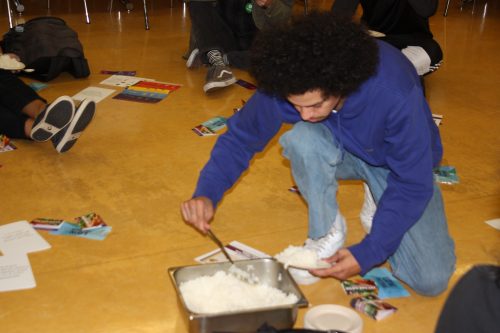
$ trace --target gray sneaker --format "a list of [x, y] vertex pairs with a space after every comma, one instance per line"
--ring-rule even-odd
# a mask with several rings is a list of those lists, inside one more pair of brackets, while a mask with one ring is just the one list
[[206, 78], [206, 82], [203, 88], [206, 94], [216, 90], [233, 84], [237, 81], [235, 77], [229, 67], [225, 66], [211, 66], [208, 70]]
[[201, 54], [198, 48], [196, 48], [192, 50], [187, 59], [186, 63], [186, 67], [190, 69], [192, 69], [200, 67], [202, 65]]

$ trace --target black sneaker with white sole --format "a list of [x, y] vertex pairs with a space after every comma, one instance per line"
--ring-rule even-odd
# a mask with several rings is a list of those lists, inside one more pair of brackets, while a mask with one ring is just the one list
[[76, 110], [73, 118], [69, 124], [65, 128], [51, 138], [52, 143], [55, 148], [59, 153], [63, 153], [71, 149], [78, 139], [82, 133], [87, 127], [91, 122], [95, 112], [96, 106], [95, 102], [91, 100], [83, 100]]
[[218, 89], [226, 87], [233, 84], [237, 81], [235, 77], [229, 67], [225, 66], [211, 66], [208, 71], [206, 78], [206, 82], [203, 88], [206, 94], [207, 93], [214, 91]]
[[48, 106], [41, 112], [35, 118], [30, 135], [31, 138], [36, 141], [43, 142], [49, 140], [66, 126], [67, 126], [74, 116], [75, 108], [73, 101], [69, 96], [61, 96]]

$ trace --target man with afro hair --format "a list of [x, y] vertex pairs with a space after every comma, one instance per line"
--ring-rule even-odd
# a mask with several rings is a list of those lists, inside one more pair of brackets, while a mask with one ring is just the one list
[[[331, 268], [314, 270], [291, 269], [292, 276], [299, 284], [308, 284], [327, 276], [343, 280], [358, 274], [365, 274], [372, 268], [388, 260], [395, 275], [421, 295], [437, 295], [445, 290], [455, 266], [454, 241], [449, 237], [441, 194], [433, 179], [433, 168], [439, 164], [442, 154], [440, 136], [423, 93], [419, 78], [413, 66], [397, 49], [382, 41], [375, 41], [360, 25], [327, 13], [312, 13], [286, 27], [261, 33], [253, 45], [252, 72], [260, 88], [237, 114], [229, 119], [227, 132], [219, 138], [214, 147], [210, 159], [201, 172], [194, 195], [180, 206], [186, 222], [204, 233], [209, 230], [216, 206], [224, 194], [238, 179], [256, 152], [262, 151], [285, 123], [293, 124], [292, 129], [284, 133], [279, 140], [285, 157], [290, 160], [292, 172], [297, 185], [308, 205], [309, 215], [308, 237], [303, 246], [332, 264]], [[345, 220], [339, 211], [336, 196], [339, 179], [359, 179], [367, 183], [377, 205], [372, 223], [364, 225], [367, 234], [360, 242], [343, 248], [346, 232]]]

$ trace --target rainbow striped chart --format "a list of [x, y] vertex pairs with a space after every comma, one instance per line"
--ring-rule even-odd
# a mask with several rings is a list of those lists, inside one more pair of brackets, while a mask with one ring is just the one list
[[181, 85], [152, 81], [143, 80], [129, 86], [120, 93], [112, 98], [116, 99], [123, 100], [146, 103], [157, 103], [167, 97], [171, 92], [175, 91], [181, 87]]

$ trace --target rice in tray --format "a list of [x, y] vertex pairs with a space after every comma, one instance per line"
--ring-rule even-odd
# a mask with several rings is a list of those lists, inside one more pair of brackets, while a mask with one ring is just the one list
[[223, 271], [219, 271], [211, 276], [202, 276], [182, 283], [179, 287], [183, 298], [188, 309], [194, 313], [205, 314], [209, 314], [238, 311], [284, 305], [294, 304], [298, 301], [298, 297], [294, 293], [287, 294], [276, 288], [262, 284], [251, 284]]

